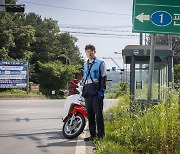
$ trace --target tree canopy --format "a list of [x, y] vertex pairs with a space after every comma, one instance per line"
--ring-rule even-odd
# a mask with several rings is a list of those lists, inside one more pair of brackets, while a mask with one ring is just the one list
[[[67, 82], [73, 78], [75, 73], [82, 67], [83, 63], [79, 49], [76, 45], [77, 38], [73, 37], [68, 33], [61, 33], [59, 26], [57, 21], [50, 18], [44, 18], [34, 13], [8, 13], [0, 13], [0, 60], [9, 61], [28, 61], [30, 65], [30, 81], [41, 84], [42, 91], [47, 91], [54, 88], [58, 91], [65, 88]], [[8, 0], [8, 3], [15, 3], [15, 0]]]
[[[178, 36], [171, 36], [172, 38], [172, 50], [174, 50], [174, 55], [175, 53], [174, 58], [174, 79], [176, 83], [179, 82], [180, 82], [180, 78], [179, 74], [180, 70], [180, 37]], [[159, 35], [156, 35], [156, 44], [162, 44], [169, 45], [169, 39], [170, 39], [168, 35], [161, 34], [157, 34]], [[149, 42], [148, 42], [150, 45], [150, 35], [149, 38]]]

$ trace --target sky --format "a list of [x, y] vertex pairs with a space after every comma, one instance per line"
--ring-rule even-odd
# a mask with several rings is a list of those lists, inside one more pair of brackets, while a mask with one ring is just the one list
[[[69, 32], [78, 39], [76, 45], [78, 46], [83, 57], [87, 58], [86, 57], [84, 49], [85, 45], [89, 44], [93, 44], [96, 48], [96, 56], [101, 59], [105, 61], [107, 69], [111, 69], [113, 67], [120, 68], [124, 68], [123, 60], [121, 54], [126, 45], [135, 45], [139, 44], [139, 34], [135, 33], [132, 33], [132, 0], [84, 0], [23, 0], [18, 0], [17, 4], [25, 4], [25, 13], [33, 12], [39, 15], [43, 18], [51, 18], [58, 21], [61, 32]], [[117, 52], [118, 54], [113, 53]]]

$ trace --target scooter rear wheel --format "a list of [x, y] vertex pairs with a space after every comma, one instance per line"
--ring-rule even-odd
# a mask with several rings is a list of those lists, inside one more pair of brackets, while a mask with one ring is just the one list
[[65, 121], [64, 123], [62, 132], [64, 137], [68, 139], [72, 139], [79, 136], [81, 134], [84, 129], [86, 123], [85, 120], [84, 116], [82, 114], [78, 113], [79, 114], [74, 115], [74, 118], [71, 125], [70, 126], [71, 119], [73, 115], [69, 115], [69, 116]]

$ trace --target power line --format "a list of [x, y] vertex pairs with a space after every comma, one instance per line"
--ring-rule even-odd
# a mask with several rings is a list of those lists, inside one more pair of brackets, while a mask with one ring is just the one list
[[79, 27], [84, 27], [97, 28], [130, 28], [133, 26], [131, 25], [116, 25], [111, 26], [107, 25], [109, 26], [102, 25], [104, 26], [100, 25], [79, 25], [65, 24], [59, 24], [59, 26], [66, 26]]
[[[86, 34], [75, 34], [75, 36], [88, 37], [94, 37], [99, 38], [97, 37], [102, 38], [113, 38], [113, 39], [117, 38], [128, 39], [126, 38], [130, 39], [134, 39], [136, 37], [131, 37], [125, 36], [127, 37], [123, 36], [108, 36], [102, 35], [104, 36], [100, 35], [96, 35], [90, 34], [92, 35]], [[140, 36], [136, 36], [137, 38]]]
[[124, 37], [122, 36], [128, 37], [126, 36], [135, 37], [139, 36], [139, 35], [125, 34], [127, 35], [123, 34], [124, 35], [120, 34], [109, 34], [105, 33], [107, 34], [103, 33], [99, 33], [85, 32], [80, 32], [66, 31], [60, 31], [63, 32], [69, 33], [82, 34], [92, 35], [96, 35], [109, 36], [117, 36]]
[[31, 2], [25, 1], [20, 1], [22, 2], [31, 4], [44, 6], [56, 8], [70, 10], [79, 11], [86, 12], [97, 13], [106, 14], [117, 15], [126, 16], [130, 16], [131, 18], [131, 15], [127, 14], [122, 14], [110, 12], [96, 11], [89, 10], [81, 9], [70, 8], [57, 6], [44, 4]]
[[[115, 38], [120, 39], [118, 38], [127, 39], [133, 39], [136, 37], [131, 37], [125, 36], [127, 37], [123, 36], [107, 36], [103, 35], [105, 36], [100, 35], [96, 35], [90, 34], [92, 35], [86, 34], [72, 34], [76, 36], [87, 37], [85, 38], [89, 37], [93, 38], [91, 37], [100, 38], [110, 38], [117, 39]], [[138, 35], [137, 38], [139, 37]]]
[[132, 32], [129, 30], [118, 30], [108, 29], [98, 28], [84, 27], [80, 27], [66, 26], [62, 26], [59, 28], [72, 29], [79, 29], [88, 30], [92, 30], [105, 31], [118, 32]]

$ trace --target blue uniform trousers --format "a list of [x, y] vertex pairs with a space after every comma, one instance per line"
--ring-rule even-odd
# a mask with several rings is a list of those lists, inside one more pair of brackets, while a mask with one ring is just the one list
[[[103, 137], [105, 134], [104, 130], [104, 126], [103, 109], [103, 99], [101, 99], [97, 96], [96, 95], [94, 96], [88, 96], [85, 98], [85, 102], [87, 110], [88, 115], [89, 127], [90, 134], [93, 138], [94, 137], [97, 135], [98, 139], [99, 138]], [[97, 134], [96, 131], [96, 126], [97, 128]]]

